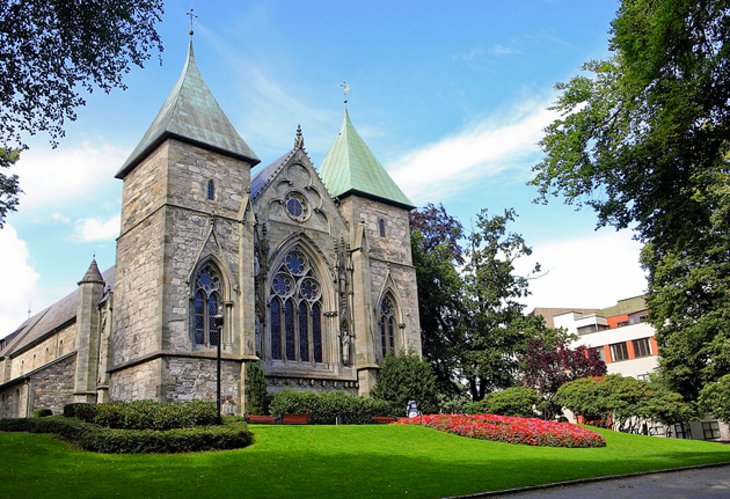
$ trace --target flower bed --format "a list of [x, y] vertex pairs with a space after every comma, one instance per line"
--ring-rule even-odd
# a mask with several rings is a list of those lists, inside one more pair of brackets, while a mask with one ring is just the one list
[[580, 448], [597, 447], [605, 447], [606, 443], [603, 437], [596, 432], [568, 423], [560, 423], [531, 418], [510, 417], [489, 414], [463, 415], [437, 414], [414, 418], [401, 418], [393, 424], [403, 424], [420, 425], [442, 431], [467, 437], [508, 443], [541, 446]]

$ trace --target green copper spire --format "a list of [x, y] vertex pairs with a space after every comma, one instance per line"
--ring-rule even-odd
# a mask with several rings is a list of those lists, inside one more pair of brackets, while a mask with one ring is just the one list
[[334, 143], [325, 157], [321, 167], [319, 173], [332, 197], [342, 197], [352, 194], [359, 194], [407, 209], [411, 209], [415, 207], [396, 184], [373, 154], [352, 124], [347, 109], [345, 109], [342, 125]]
[[191, 40], [185, 65], [179, 78], [153, 122], [138, 145], [117, 174], [116, 178], [123, 178], [155, 148], [167, 138], [174, 138], [250, 162], [252, 166], [261, 162], [234, 128], [205, 83], [195, 61], [192, 40]]

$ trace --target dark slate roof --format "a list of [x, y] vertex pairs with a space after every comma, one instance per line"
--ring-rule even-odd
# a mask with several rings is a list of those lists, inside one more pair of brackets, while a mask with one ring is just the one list
[[[19, 351], [33, 344], [58, 328], [76, 318], [80, 290], [76, 290], [42, 311], [27, 320], [11, 334], [12, 338], [7, 341], [4, 348], [0, 352], [0, 356], [7, 356]], [[115, 267], [111, 267], [101, 274], [107, 288], [113, 288], [115, 280]]]
[[179, 78], [153, 122], [135, 149], [116, 175], [117, 178], [123, 178], [154, 149], [167, 138], [175, 138], [245, 160], [254, 165], [261, 162], [234, 128], [205, 83], [195, 61], [193, 47], [191, 40], [185, 65]]
[[252, 199], [255, 199], [269, 183], [283, 165], [285, 165], [297, 149], [294, 149], [263, 168], [258, 169], [254, 174], [251, 180], [251, 190], [250, 194]]
[[104, 281], [98, 267], [95, 257], [91, 263], [87, 271], [78, 284], [85, 283], [104, 283]]
[[407, 209], [414, 209], [414, 205], [400, 189], [374, 155], [352, 124], [346, 108], [340, 130], [332, 146], [325, 157], [319, 170], [319, 174], [332, 197], [342, 197], [352, 194], [357, 194], [372, 198]]

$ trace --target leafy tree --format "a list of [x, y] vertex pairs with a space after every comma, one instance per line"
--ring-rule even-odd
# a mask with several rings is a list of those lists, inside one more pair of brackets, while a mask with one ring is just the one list
[[557, 391], [554, 397], [554, 401], [562, 406], [567, 408], [577, 415], [583, 416], [586, 421], [598, 421], [606, 418], [610, 411], [609, 407], [605, 403], [607, 396], [607, 388], [602, 378], [596, 377], [587, 377], [568, 382], [562, 385]]
[[609, 60], [587, 62], [584, 73], [556, 87], [562, 92], [554, 107], [563, 116], [549, 126], [541, 144], [547, 156], [533, 169], [542, 202], [550, 195], [562, 195], [568, 203], [586, 204], [596, 210], [599, 225], [636, 229], [637, 237], [647, 243], [641, 260], [649, 272], [649, 306], [651, 322], [655, 325], [662, 358], [661, 371], [673, 388], [692, 401], [703, 384], [730, 372], [730, 241], [730, 172], [728, 165], [730, 134], [730, 53], [725, 44], [730, 38], [730, 0], [623, 0], [612, 26], [611, 48], [614, 54]]
[[556, 402], [566, 407], [576, 414], [583, 415], [587, 421], [600, 421], [610, 417], [614, 422], [619, 432], [639, 433], [647, 421], [657, 421], [665, 424], [684, 423], [695, 418], [695, 411], [678, 393], [670, 391], [660, 385], [614, 374], [603, 378], [595, 377], [583, 378], [566, 383], [558, 389], [555, 398]]
[[463, 298], [464, 316], [461, 322], [463, 333], [459, 347], [460, 363], [460, 374], [467, 380], [471, 396], [475, 400], [481, 400], [489, 392], [510, 387], [514, 384], [518, 365], [518, 356], [524, 343], [524, 336], [522, 327], [524, 306], [517, 301], [528, 294], [528, 277], [515, 274], [514, 261], [518, 258], [531, 254], [531, 250], [525, 243], [522, 235], [507, 232], [507, 224], [515, 220], [516, 215], [513, 209], [505, 210], [502, 215], [489, 216], [484, 208], [477, 216], [474, 231], [469, 235], [463, 279], [464, 293]]
[[392, 409], [396, 415], [405, 415], [407, 404], [410, 400], [415, 400], [420, 411], [425, 414], [438, 412], [438, 396], [437, 379], [431, 368], [430, 363], [422, 359], [412, 352], [401, 351], [399, 355], [389, 352], [384, 359], [377, 376], [377, 382], [371, 394], [375, 399], [383, 400], [391, 404]]
[[581, 345], [574, 349], [570, 348], [570, 341], [576, 338], [563, 330], [546, 328], [541, 317], [534, 317], [537, 323], [537, 331], [527, 341], [527, 346], [520, 362], [520, 370], [522, 374], [522, 383], [526, 386], [533, 388], [543, 397], [545, 403], [541, 405], [542, 417], [548, 420], [561, 413], [561, 407], [552, 400], [559, 388], [567, 382], [590, 376], [602, 376], [606, 374], [606, 363], [600, 359], [598, 352]]
[[252, 415], [263, 415], [268, 414], [270, 401], [270, 397], [267, 391], [265, 375], [263, 370], [258, 362], [251, 362], [246, 365], [246, 379], [245, 383], [246, 409], [247, 414]]
[[716, 381], [706, 385], [701, 392], [699, 400], [700, 406], [704, 411], [712, 413], [716, 417], [730, 424], [730, 375], [725, 375]]
[[[114, 0], [89, 0], [72, 2], [61, 0], [7, 0], [0, 3], [0, 146], [9, 149], [25, 146], [22, 136], [47, 131], [54, 146], [64, 134], [63, 127], [66, 120], [76, 120], [75, 109], [86, 102], [79, 91], [91, 92], [97, 88], [109, 93], [112, 88], [126, 88], [122, 80], [132, 64], [142, 67], [152, 49], [162, 50], [161, 41], [155, 27], [163, 12], [163, 0], [118, 1]], [[3, 201], [0, 205], [0, 220], [4, 219], [7, 212], [15, 210], [19, 189], [17, 178], [0, 173], [0, 191]]]
[[419, 295], [419, 313], [423, 344], [423, 355], [431, 364], [438, 379], [439, 389], [444, 395], [450, 398], [458, 396], [462, 390], [454, 369], [458, 362], [459, 340], [461, 334], [462, 304], [462, 282], [457, 267], [464, 262], [462, 250], [459, 244], [463, 236], [463, 228], [460, 222], [447, 214], [442, 205], [436, 206], [430, 204], [422, 209], [413, 211], [410, 216], [412, 255], [416, 272]]
[[14, 174], [8, 175], [2, 173], [2, 168], [8, 168], [18, 161], [20, 152], [16, 150], [0, 148], [0, 229], [4, 226], [6, 216], [8, 212], [12, 212], [17, 210], [18, 198], [18, 194], [21, 192], [19, 187], [18, 176]]

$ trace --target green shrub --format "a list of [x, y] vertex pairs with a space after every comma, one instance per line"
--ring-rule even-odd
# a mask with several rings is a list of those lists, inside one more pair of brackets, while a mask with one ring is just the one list
[[69, 418], [77, 418], [87, 422], [93, 422], [96, 416], [97, 410], [97, 405], [88, 403], [74, 403], [64, 406], [63, 415]]
[[414, 353], [401, 351], [398, 356], [390, 352], [385, 358], [378, 373], [377, 382], [372, 394], [373, 398], [386, 401], [391, 405], [393, 414], [401, 416], [405, 415], [407, 403], [411, 400], [416, 401], [418, 408], [423, 414], [436, 413], [438, 409], [438, 396], [437, 379], [429, 362], [423, 360]]
[[52, 410], [51, 409], [43, 408], [38, 408], [40, 409], [35, 409], [33, 412], [33, 417], [39, 418], [44, 417], [52, 416], [53, 414]]
[[517, 386], [489, 394], [483, 402], [487, 413], [506, 416], [527, 417], [536, 417], [537, 415], [534, 408], [540, 404], [542, 400], [538, 393], [532, 388]]
[[146, 429], [161, 430], [215, 424], [217, 420], [217, 411], [215, 403], [206, 401], [176, 402], [159, 403], [147, 400], [128, 402], [113, 402], [98, 404], [94, 422], [102, 426], [120, 429]]
[[253, 438], [245, 423], [238, 419], [231, 419], [224, 425], [173, 429], [164, 431], [150, 430], [132, 430], [112, 429], [84, 422], [78, 419], [58, 416], [40, 418], [0, 419], [0, 431], [42, 433], [51, 433], [77, 444], [87, 450], [108, 453], [168, 453], [234, 449], [244, 447], [252, 443]]
[[390, 408], [387, 402], [364, 397], [357, 397], [341, 391], [332, 391], [319, 393], [313, 392], [304, 392], [282, 391], [274, 396], [270, 406], [271, 414], [279, 416], [286, 414], [311, 414], [314, 424], [334, 424], [338, 416], [342, 417], [343, 422], [347, 424], [368, 424], [372, 422], [372, 416], [390, 415]]
[[93, 431], [98, 427], [75, 418], [70, 418], [59, 416], [51, 416], [40, 418], [29, 418], [7, 419], [0, 420], [0, 431], [13, 432], [51, 433], [67, 439], [74, 440], [78, 439], [83, 434]]
[[267, 392], [265, 376], [263, 370], [258, 362], [254, 362], [246, 364], [246, 380], [245, 384], [246, 406], [246, 412], [250, 415], [265, 415], [269, 414], [270, 395]]
[[252, 443], [253, 437], [245, 425], [236, 424], [190, 428], [177, 428], [164, 431], [150, 430], [127, 430], [103, 428], [99, 430], [85, 434], [79, 440], [79, 445], [86, 450], [105, 453], [170, 453], [233, 449], [245, 447]]

